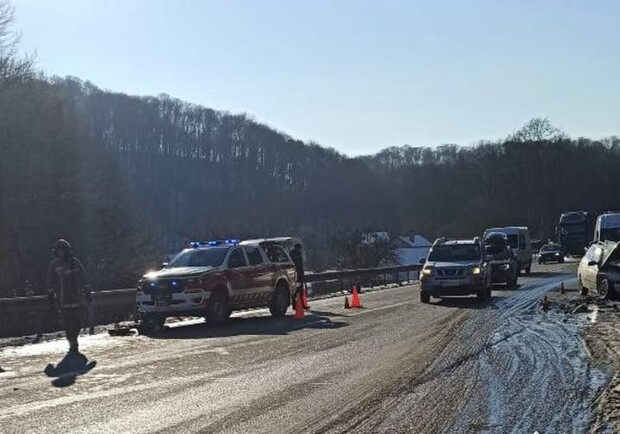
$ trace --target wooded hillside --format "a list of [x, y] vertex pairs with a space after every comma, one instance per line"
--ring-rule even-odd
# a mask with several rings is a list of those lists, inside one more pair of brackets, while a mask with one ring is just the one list
[[[323, 268], [343, 263], [334, 256], [333, 241], [356, 231], [386, 230], [394, 234], [421, 234], [430, 239], [438, 235], [469, 236], [481, 233], [485, 227], [500, 225], [529, 225], [535, 237], [551, 237], [561, 211], [585, 209], [595, 212], [620, 206], [620, 142], [616, 137], [598, 141], [568, 138], [544, 120], [536, 119], [505, 140], [472, 146], [392, 147], [370, 157], [350, 158], [314, 143], [303, 143], [245, 116], [219, 112], [166, 96], [136, 97], [102, 90], [76, 78], [48, 78], [37, 75], [31, 60], [17, 57], [10, 31], [0, 32], [0, 295], [22, 293], [27, 280], [35, 290], [43, 291], [43, 280], [53, 241], [60, 236], [69, 239], [87, 267], [95, 288], [131, 287], [146, 268], [160, 262], [162, 255], [178, 251], [188, 239], [294, 235], [302, 238], [307, 246], [310, 268]], [[10, 10], [0, 10], [0, 17], [10, 15]]]

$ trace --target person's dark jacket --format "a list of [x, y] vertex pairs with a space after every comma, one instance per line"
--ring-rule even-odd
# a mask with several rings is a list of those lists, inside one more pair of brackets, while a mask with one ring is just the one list
[[53, 259], [48, 268], [47, 275], [47, 287], [52, 293], [55, 305], [61, 308], [80, 307], [84, 304], [85, 298], [88, 298], [90, 294], [85, 289], [87, 286], [86, 272], [82, 264], [76, 257], [69, 256], [64, 259], [59, 258]]
[[297, 249], [293, 249], [290, 253], [291, 260], [292, 260], [295, 266], [297, 277], [297, 282], [302, 283], [304, 282], [304, 267], [303, 262], [302, 251]]

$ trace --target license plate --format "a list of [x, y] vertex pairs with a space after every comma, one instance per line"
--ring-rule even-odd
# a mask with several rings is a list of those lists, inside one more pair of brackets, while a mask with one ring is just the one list
[[457, 281], [444, 281], [443, 283], [442, 281], [442, 286], [449, 287], [454, 287], [459, 286], [459, 282]]
[[168, 302], [166, 301], [156, 301], [155, 304], [156, 307], [166, 307], [168, 306]]

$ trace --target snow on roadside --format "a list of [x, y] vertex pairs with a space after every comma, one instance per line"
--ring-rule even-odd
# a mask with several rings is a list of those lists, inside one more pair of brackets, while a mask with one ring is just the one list
[[585, 316], [578, 317], [561, 311], [555, 306], [547, 313], [541, 310], [539, 304], [543, 296], [557, 291], [559, 279], [539, 285], [528, 285], [518, 294], [496, 302], [487, 315], [479, 316], [480, 327], [494, 319], [499, 325], [476, 360], [476, 380], [475, 391], [467, 407], [453, 428], [453, 432], [471, 432], [472, 428], [481, 433], [567, 432], [584, 433], [588, 431], [594, 419], [591, 409], [592, 404], [608, 380], [608, 376], [600, 370], [591, 367], [588, 352], [582, 340], [581, 335], [588, 321]]

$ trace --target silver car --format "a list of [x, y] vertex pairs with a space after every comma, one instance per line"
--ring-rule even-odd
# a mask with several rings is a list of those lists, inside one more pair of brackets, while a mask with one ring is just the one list
[[442, 237], [434, 242], [426, 259], [420, 259], [424, 264], [420, 274], [421, 287], [420, 298], [423, 303], [428, 303], [431, 297], [457, 296], [476, 295], [481, 302], [491, 299], [492, 285], [491, 271], [484, 257], [484, 247], [480, 238], [461, 240], [448, 240]]

